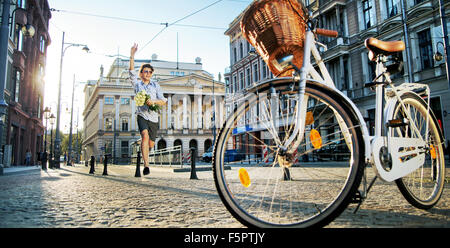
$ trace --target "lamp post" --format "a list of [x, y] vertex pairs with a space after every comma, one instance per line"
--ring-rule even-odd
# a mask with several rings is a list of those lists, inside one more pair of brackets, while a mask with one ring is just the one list
[[[5, 119], [6, 109], [8, 105], [4, 98], [4, 93], [5, 87], [7, 80], [7, 68], [8, 52], [9, 32], [10, 16], [10, 12], [11, 0], [3, 0], [2, 9], [2, 13], [0, 31], [0, 146], [3, 139], [3, 132]], [[31, 24], [27, 24], [22, 27], [21, 31], [24, 35], [30, 37], [34, 35], [34, 28]], [[0, 151], [0, 175], [4, 174], [3, 173], [3, 155]], [[21, 8], [16, 8], [13, 12], [17, 10], [24, 10]]]
[[[67, 43], [64, 42], [65, 32], [63, 32], [62, 39], [61, 57], [60, 60], [60, 73], [59, 77], [58, 94], [57, 114], [56, 119], [56, 127], [55, 142], [55, 146], [54, 148], [55, 152], [56, 164], [56, 168], [60, 168], [60, 145], [61, 141], [59, 133], [60, 119], [60, 114], [61, 110], [60, 106], [61, 102], [61, 94], [62, 76], [63, 60], [65, 52], [69, 47], [78, 47], [83, 46], [82, 50], [88, 52], [89, 52], [89, 48], [85, 45], [83, 44]], [[65, 45], [69, 45], [66, 48]]]
[[71, 165], [72, 151], [72, 134], [73, 110], [74, 99], [75, 83], [75, 75], [74, 75], [72, 91], [72, 96], [71, 109], [70, 114], [71, 112], [70, 125], [69, 137], [68, 150], [68, 154], [67, 165]]
[[42, 165], [42, 169], [45, 170], [47, 169], [46, 164], [48, 156], [47, 155], [47, 131], [48, 125], [47, 127], [47, 122], [50, 116], [50, 111], [51, 111], [47, 106], [43, 112], [44, 114], [45, 124], [44, 141], [44, 146], [45, 160], [42, 160], [43, 156], [41, 156]]
[[45, 128], [44, 145], [44, 150], [46, 153], [47, 149], [47, 129], [48, 125], [47, 127], [47, 122], [50, 117], [50, 112], [51, 112], [50, 108], [46, 107], [43, 112], [44, 114], [45, 124]]
[[50, 147], [49, 162], [49, 166], [52, 170], [54, 168], [53, 151], [53, 126], [55, 122], [55, 118], [56, 118], [52, 113], [50, 117], [49, 117], [51, 128], [51, 135], [50, 140], [51, 144]]

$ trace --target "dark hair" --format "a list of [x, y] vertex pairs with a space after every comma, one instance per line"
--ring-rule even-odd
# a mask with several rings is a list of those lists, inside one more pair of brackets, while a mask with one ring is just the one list
[[153, 73], [154, 69], [151, 65], [152, 64], [147, 63], [146, 64], [142, 64], [139, 71], [141, 74], [145, 68], [150, 68], [152, 71]]

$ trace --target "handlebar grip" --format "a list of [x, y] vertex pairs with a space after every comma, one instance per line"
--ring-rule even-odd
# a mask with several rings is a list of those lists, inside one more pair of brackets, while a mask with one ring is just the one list
[[323, 29], [317, 28], [316, 30], [316, 34], [324, 36], [331, 37], [335, 38], [338, 37], [338, 32], [333, 30]]

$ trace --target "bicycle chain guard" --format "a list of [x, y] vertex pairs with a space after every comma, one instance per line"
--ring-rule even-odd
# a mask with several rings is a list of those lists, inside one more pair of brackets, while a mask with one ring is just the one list
[[384, 155], [382, 150], [385, 146], [384, 137], [376, 137], [372, 143], [372, 156], [376, 173], [383, 181], [391, 182], [405, 176], [419, 168], [425, 163], [425, 149], [426, 145], [424, 141], [416, 138], [412, 138], [390, 137], [387, 146], [389, 149], [389, 153], [392, 158], [392, 167], [387, 171], [380, 158], [380, 154]]

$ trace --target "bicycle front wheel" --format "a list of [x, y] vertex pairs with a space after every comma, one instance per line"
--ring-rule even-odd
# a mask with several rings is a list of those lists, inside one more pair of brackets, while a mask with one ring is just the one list
[[291, 80], [279, 79], [259, 87], [256, 93], [245, 96], [229, 116], [219, 134], [215, 147], [213, 161], [214, 178], [219, 195], [227, 208], [235, 218], [245, 225], [253, 227], [301, 227], [324, 226], [333, 220], [348, 206], [360, 183], [364, 167], [364, 149], [361, 129], [354, 115], [339, 98], [334, 99], [327, 92], [324, 87], [314, 83], [307, 83], [305, 96], [307, 104], [306, 109], [305, 131], [299, 146], [292, 152], [282, 146], [291, 135], [294, 129], [296, 109], [301, 107], [296, 97], [297, 91]]
[[[425, 155], [425, 163], [418, 169], [406, 176], [397, 180], [396, 183], [400, 191], [407, 201], [414, 206], [421, 209], [429, 209], [437, 203], [443, 192], [445, 176], [445, 165], [443, 143], [440, 136], [438, 123], [431, 113], [427, 119], [427, 104], [419, 97], [413, 94], [406, 94], [402, 96], [404, 109], [399, 103], [395, 109], [393, 119], [407, 119], [407, 112], [411, 117], [409, 125], [402, 127], [390, 128], [389, 133], [395, 137], [401, 137], [420, 138], [426, 140], [428, 136], [428, 141], [424, 149]], [[414, 132], [411, 128], [412, 122], [417, 128], [418, 132]]]

